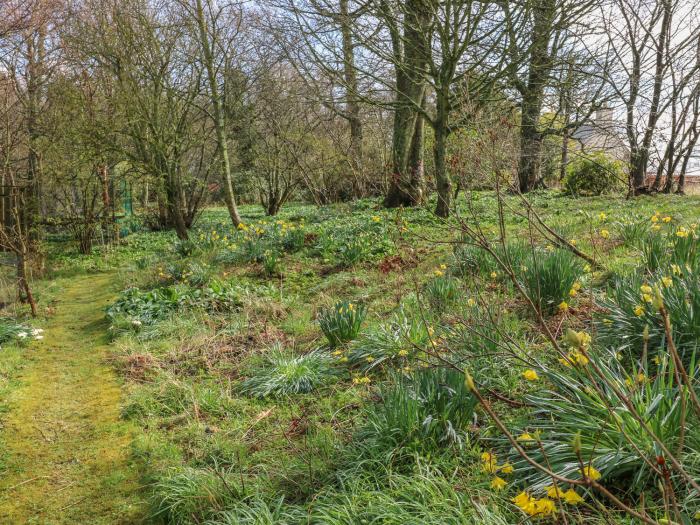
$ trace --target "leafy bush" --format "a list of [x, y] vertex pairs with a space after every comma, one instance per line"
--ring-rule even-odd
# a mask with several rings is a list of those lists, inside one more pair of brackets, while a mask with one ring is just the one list
[[266, 355], [264, 365], [254, 371], [252, 375], [241, 383], [239, 390], [243, 393], [255, 397], [262, 398], [270, 396], [285, 396], [310, 392], [334, 378], [335, 372], [332, 367], [332, 359], [326, 354], [319, 352], [313, 352], [299, 356], [283, 352], [280, 348], [276, 348]]
[[336, 303], [334, 307], [325, 309], [318, 315], [318, 321], [321, 329], [331, 347], [335, 347], [355, 339], [360, 331], [361, 325], [366, 316], [366, 309], [364, 305], [345, 301]]
[[577, 292], [575, 285], [583, 270], [583, 266], [577, 257], [567, 250], [555, 249], [551, 251], [538, 249], [534, 255], [529, 258], [522, 269], [521, 278], [530, 298], [543, 314], [551, 314], [557, 309], [561, 302]]
[[563, 184], [564, 190], [568, 193], [575, 196], [593, 196], [611, 192], [621, 187], [626, 178], [620, 163], [610, 158], [603, 153], [594, 153], [586, 156], [578, 157], [567, 166], [567, 172]]
[[438, 453], [450, 447], [462, 447], [468, 439], [467, 430], [472, 421], [477, 402], [465, 384], [464, 375], [457, 370], [445, 368], [429, 368], [417, 370], [409, 377], [397, 374], [393, 378], [393, 384], [383, 388], [381, 395], [382, 401], [369, 409], [367, 425], [360, 431], [359, 439], [368, 443], [371, 449], [378, 449], [391, 456], [397, 453], [417, 452], [425, 454]]

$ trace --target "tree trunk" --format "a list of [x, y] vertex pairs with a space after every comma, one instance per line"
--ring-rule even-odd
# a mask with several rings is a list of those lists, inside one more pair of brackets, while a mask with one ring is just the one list
[[237, 207], [232, 181], [228, 145], [226, 133], [223, 106], [217, 83], [213, 54], [209, 39], [202, 0], [196, 0], [196, 14], [204, 63], [207, 73], [210, 90], [210, 94], [214, 115], [214, 120], [218, 149], [221, 156], [223, 181], [225, 202], [233, 225], [237, 227], [241, 222]]
[[[403, 38], [398, 35], [392, 35], [395, 62], [396, 88], [392, 148], [392, 157], [393, 171], [388, 192], [384, 201], [385, 207], [414, 206], [421, 203], [423, 198], [423, 171], [422, 167], [423, 121], [418, 112], [424, 103], [425, 87], [423, 76], [426, 66], [429, 49], [427, 36], [431, 13], [424, 0], [407, 0], [405, 7]], [[398, 52], [403, 41], [403, 56]]]
[[20, 296], [20, 300], [29, 304], [32, 317], [37, 317], [37, 307], [36, 302], [30, 287], [27, 275], [27, 267], [26, 254], [22, 253], [17, 253], [16, 269], [17, 271], [17, 278]]
[[529, 68], [527, 82], [521, 91], [522, 99], [520, 135], [520, 156], [518, 166], [518, 183], [520, 192], [524, 193], [533, 189], [538, 185], [540, 178], [542, 142], [542, 137], [539, 131], [539, 122], [542, 106], [545, 86], [548, 80], [552, 67], [552, 59], [550, 55], [549, 44], [553, 28], [553, 22], [556, 12], [556, 0], [540, 0], [533, 3], [533, 15], [532, 42], [530, 49]]
[[448, 120], [449, 116], [449, 92], [446, 88], [436, 92], [436, 116], [434, 126], [434, 133], [435, 137], [434, 148], [434, 155], [435, 173], [437, 189], [437, 201], [435, 213], [438, 217], [446, 218], [449, 216], [452, 196], [452, 187], [450, 175], [447, 169], [446, 160], [447, 138], [449, 131], [449, 124]]
[[359, 90], [354, 55], [354, 47], [352, 37], [352, 20], [349, 14], [348, 5], [348, 0], [339, 0], [340, 23], [342, 40], [343, 69], [346, 93], [346, 104], [345, 115], [349, 123], [350, 131], [350, 160], [354, 170], [358, 173], [362, 173], [363, 155], [363, 128], [360, 116], [360, 105], [358, 96]]

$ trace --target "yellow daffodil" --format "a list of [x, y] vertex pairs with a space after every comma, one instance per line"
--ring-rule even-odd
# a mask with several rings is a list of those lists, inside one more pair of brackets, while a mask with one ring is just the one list
[[526, 432], [515, 438], [519, 442], [527, 443], [535, 441], [534, 437], [530, 434]]
[[563, 498], [566, 503], [572, 505], [577, 505], [585, 500], [576, 492], [576, 491], [570, 488], [563, 494]]
[[491, 272], [490, 276], [493, 280], [494, 279], [496, 278], [498, 274], [494, 271], [492, 272]]
[[547, 496], [553, 499], [559, 499], [564, 496], [565, 493], [561, 488], [553, 486], [549, 486], [547, 490]]
[[600, 232], [600, 236], [605, 239], [608, 239], [610, 235], [609, 231], [606, 229], [602, 229]]
[[494, 477], [490, 484], [491, 488], [497, 491], [501, 491], [502, 490], [506, 487], [507, 483], [504, 479], [497, 476], [495, 477]]
[[568, 311], [569, 307], [568, 303], [566, 301], [562, 301], [558, 306], [559, 310], [563, 312], [564, 312]]
[[641, 305], [637, 305], [634, 309], [634, 313], [637, 317], [641, 317], [645, 312], [645, 308]]
[[467, 305], [470, 307], [474, 307], [476, 305], [476, 301], [472, 298], [469, 298], [467, 301]]
[[601, 475], [599, 471], [592, 466], [588, 465], [583, 467], [583, 475], [587, 478], [591, 480], [596, 481], [600, 479]]
[[535, 381], [539, 379], [539, 377], [536, 371], [532, 369], [528, 369], [523, 372], [522, 375], [526, 380], [531, 381]]
[[600, 212], [599, 217], [600, 220], [603, 221], [607, 219], [607, 216], [605, 212]]
[[502, 465], [500, 471], [504, 474], [511, 474], [514, 472], [514, 468], [511, 464], [507, 462]]
[[651, 294], [653, 290], [651, 287], [646, 284], [645, 284], [640, 287], [641, 294]]
[[673, 285], [673, 281], [672, 278], [665, 276], [661, 278], [662, 285], [667, 288], [672, 286]]
[[661, 220], [665, 223], [667, 223], [671, 222], [672, 219], [671, 216], [666, 216]]

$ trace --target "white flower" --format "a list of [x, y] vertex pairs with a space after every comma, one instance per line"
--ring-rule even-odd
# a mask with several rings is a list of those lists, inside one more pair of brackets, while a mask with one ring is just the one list
[[138, 327], [142, 325], [142, 322], [140, 320], [136, 319], [132, 320], [132, 325]]
[[34, 337], [35, 336], [42, 334], [44, 331], [44, 330], [40, 328], [36, 328], [31, 331], [31, 333]]
[[44, 338], [44, 336], [42, 335], [35, 335], [35, 340], [40, 340]]
[[25, 332], [18, 332], [17, 335], [17, 337], [23, 339], [27, 337], [29, 335]]

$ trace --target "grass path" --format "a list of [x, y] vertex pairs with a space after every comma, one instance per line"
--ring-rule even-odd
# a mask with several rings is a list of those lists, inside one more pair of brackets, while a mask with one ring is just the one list
[[55, 315], [49, 318], [42, 341], [33, 343], [24, 351], [26, 362], [20, 375], [18, 388], [12, 392], [9, 412], [3, 417], [0, 443], [7, 469], [0, 479], [0, 524], [141, 524], [142, 502], [140, 498], [136, 467], [128, 461], [132, 429], [119, 418], [121, 390], [113, 371], [105, 360], [108, 341], [103, 307], [115, 296], [111, 286], [113, 273], [74, 277], [66, 281], [58, 296]]

